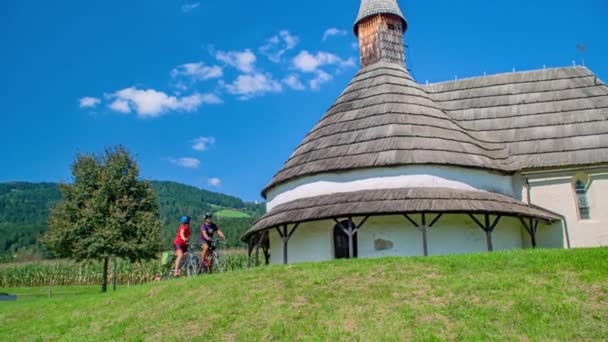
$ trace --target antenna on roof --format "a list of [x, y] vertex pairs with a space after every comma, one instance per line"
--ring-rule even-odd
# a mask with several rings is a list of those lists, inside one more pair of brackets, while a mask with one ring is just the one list
[[585, 55], [586, 47], [584, 45], [578, 44], [577, 43], [576, 48], [581, 52], [582, 58], [582, 66], [585, 66], [585, 58], [584, 53]]

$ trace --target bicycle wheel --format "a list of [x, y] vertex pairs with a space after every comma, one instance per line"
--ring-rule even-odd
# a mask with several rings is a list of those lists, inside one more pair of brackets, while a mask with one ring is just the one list
[[164, 267], [166, 267], [165, 268], [162, 275], [165, 279], [169, 279], [173, 277], [174, 268], [175, 264], [175, 258], [174, 256], [169, 258], [168, 259]]
[[225, 260], [221, 256], [214, 252], [213, 265], [213, 271], [216, 272], [226, 272], [227, 270], [227, 265]]
[[202, 262], [200, 261], [200, 257], [196, 255], [190, 257], [189, 260], [187, 267], [187, 273], [189, 277], [191, 277], [199, 275], [201, 271], [202, 267]]

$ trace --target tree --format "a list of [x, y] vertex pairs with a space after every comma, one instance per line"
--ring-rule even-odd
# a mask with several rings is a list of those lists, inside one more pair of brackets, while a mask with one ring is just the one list
[[161, 247], [160, 224], [158, 217], [158, 206], [155, 195], [150, 184], [139, 179], [139, 167], [124, 147], [118, 146], [107, 149], [102, 155], [78, 154], [71, 168], [73, 179], [72, 184], [61, 184], [60, 189], [64, 197], [51, 211], [48, 231], [41, 241], [42, 245], [60, 257], [74, 258], [78, 261], [95, 259], [103, 261], [102, 293], [107, 291], [108, 260], [116, 257], [128, 259], [132, 262], [155, 258]]

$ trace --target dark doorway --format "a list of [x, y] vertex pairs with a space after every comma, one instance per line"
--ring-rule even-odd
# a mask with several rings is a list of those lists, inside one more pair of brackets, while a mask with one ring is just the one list
[[[349, 259], [349, 238], [344, 230], [348, 230], [350, 224], [350, 228], [354, 230], [355, 229], [354, 225], [352, 221], [345, 220], [338, 223], [334, 227], [334, 251], [336, 259]], [[353, 254], [354, 258], [358, 258], [358, 251], [357, 234], [355, 233], [353, 237]]]

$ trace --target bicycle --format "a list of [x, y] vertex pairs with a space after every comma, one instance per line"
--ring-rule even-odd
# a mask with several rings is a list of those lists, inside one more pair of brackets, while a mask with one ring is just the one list
[[[193, 246], [192, 242], [190, 242], [188, 250], [183, 256], [178, 267], [178, 272], [179, 276], [187, 275], [188, 277], [192, 277], [200, 274], [200, 270], [202, 269], [202, 264], [201, 257], [197, 253], [193, 252]], [[165, 266], [164, 279], [170, 279], [175, 277], [174, 272], [174, 268], [176, 257], [174, 252], [169, 252]]]
[[218, 251], [218, 244], [224, 244], [225, 246], [225, 241], [221, 241], [214, 239], [216, 240], [212, 240], [208, 250], [206, 258], [206, 262], [203, 262], [202, 273], [206, 273], [211, 274], [215, 271], [219, 271], [221, 273], [227, 271], [227, 266], [226, 261], [221, 255]]

